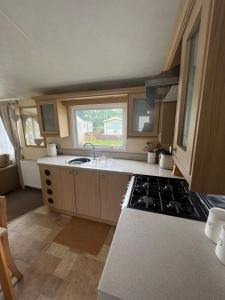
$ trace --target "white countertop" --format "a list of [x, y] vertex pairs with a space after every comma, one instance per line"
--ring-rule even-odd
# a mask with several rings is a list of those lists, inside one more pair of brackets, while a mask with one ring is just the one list
[[65, 162], [71, 159], [77, 158], [80, 156], [75, 156], [61, 155], [63, 156], [49, 157], [43, 157], [38, 159], [37, 163], [40, 165], [48, 165], [65, 167], [69, 167], [87, 169], [91, 169], [104, 171], [108, 171], [124, 173], [133, 174], [139, 174], [159, 176], [166, 177], [174, 177], [171, 170], [162, 169], [156, 164], [149, 164], [145, 162], [132, 160], [118, 159], [111, 159], [113, 160], [106, 159], [106, 163], [101, 165], [102, 164], [97, 164], [97, 165], [92, 162], [79, 165], [70, 165]]
[[212, 242], [208, 240], [204, 233], [205, 223], [191, 220], [125, 208], [122, 212], [114, 237], [99, 286], [99, 299], [149, 300], [150, 299], [165, 300], [175, 300], [225, 299], [225, 266], [220, 263], [215, 254], [215, 246]]

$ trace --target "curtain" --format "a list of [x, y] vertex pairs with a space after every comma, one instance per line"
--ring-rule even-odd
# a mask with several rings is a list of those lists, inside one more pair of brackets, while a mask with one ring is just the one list
[[21, 187], [24, 188], [24, 186], [21, 168], [20, 163], [21, 158], [22, 160], [22, 150], [20, 144], [18, 132], [17, 127], [18, 116], [16, 114], [17, 103], [16, 101], [13, 101], [9, 102], [0, 102], [0, 116], [1, 118], [9, 138], [15, 152], [15, 160], [18, 167], [20, 182]]

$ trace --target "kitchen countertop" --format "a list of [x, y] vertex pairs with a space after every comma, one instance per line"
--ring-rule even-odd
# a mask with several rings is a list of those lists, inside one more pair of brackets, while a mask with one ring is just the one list
[[158, 164], [149, 164], [145, 162], [132, 160], [118, 159], [107, 159], [105, 164], [93, 164], [93, 162], [83, 164], [79, 165], [69, 165], [66, 161], [77, 158], [81, 156], [76, 156], [60, 155], [62, 156], [50, 157], [43, 157], [38, 159], [37, 164], [42, 165], [49, 165], [63, 167], [69, 167], [87, 169], [91, 169], [105, 171], [117, 172], [121, 173], [151, 175], [155, 176], [170, 177], [174, 177], [171, 170], [161, 169]]
[[99, 286], [99, 299], [111, 299], [138, 300], [150, 299], [165, 300], [206, 299], [225, 299], [225, 266], [220, 263], [215, 254], [215, 245], [205, 236], [204, 231], [205, 223], [191, 220], [125, 208], [122, 212], [114, 237], [102, 276]]

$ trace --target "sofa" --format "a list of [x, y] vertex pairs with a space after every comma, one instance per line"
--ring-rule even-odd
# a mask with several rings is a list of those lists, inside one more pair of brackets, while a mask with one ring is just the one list
[[15, 165], [8, 165], [7, 167], [1, 168], [0, 169], [0, 195], [4, 195], [10, 192], [10, 191], [17, 190], [15, 189], [19, 188], [19, 180], [18, 167]]

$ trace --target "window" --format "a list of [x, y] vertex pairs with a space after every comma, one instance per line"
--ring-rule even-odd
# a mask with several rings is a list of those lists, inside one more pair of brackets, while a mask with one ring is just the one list
[[72, 107], [73, 133], [74, 131], [74, 146], [76, 147], [83, 146], [83, 144], [88, 142], [93, 143], [96, 147], [106, 149], [116, 149], [120, 150], [125, 149], [126, 143], [126, 133], [127, 111], [127, 103], [113, 103], [111, 104], [81, 105]]
[[21, 109], [21, 115], [23, 127], [25, 142], [27, 146], [37, 146], [41, 147], [45, 146], [45, 142], [44, 138], [40, 135], [40, 130], [38, 121], [37, 116], [37, 108], [35, 107], [27, 107]]
[[1, 118], [0, 119], [0, 152], [1, 154], [5, 153], [10, 155], [10, 159], [14, 160], [14, 150], [12, 145], [10, 141]]

